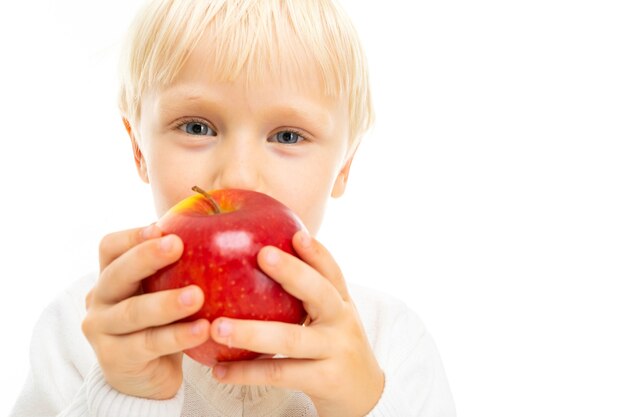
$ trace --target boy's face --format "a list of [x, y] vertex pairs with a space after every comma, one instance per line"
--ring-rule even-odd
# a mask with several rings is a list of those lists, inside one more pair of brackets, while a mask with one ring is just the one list
[[347, 102], [324, 96], [318, 80], [313, 77], [307, 81], [308, 88], [297, 88], [269, 79], [259, 87], [245, 89], [242, 80], [232, 83], [218, 82], [211, 78], [211, 67], [207, 62], [201, 43], [194, 51], [172, 84], [166, 88], [152, 92], [142, 99], [142, 113], [135, 150], [135, 157], [140, 175], [143, 180], [150, 183], [158, 215], [162, 215], [174, 204], [193, 193], [190, 187], [197, 185], [205, 189], [236, 188], [250, 189], [266, 193], [284, 203], [298, 214], [312, 234], [316, 234], [321, 223], [326, 202], [330, 195], [337, 197], [343, 193], [352, 157], [349, 153]]

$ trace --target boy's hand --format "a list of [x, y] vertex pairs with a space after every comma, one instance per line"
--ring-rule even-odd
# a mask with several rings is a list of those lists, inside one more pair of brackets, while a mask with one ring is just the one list
[[214, 367], [213, 374], [219, 380], [225, 383], [278, 386], [300, 390], [311, 397], [320, 416], [363, 417], [374, 407], [383, 392], [384, 376], [375, 358], [355, 307], [351, 300], [341, 271], [327, 250], [319, 243], [303, 232], [298, 232], [294, 237], [293, 244], [302, 261], [276, 248], [266, 247], [260, 251], [258, 259], [261, 268], [293, 295], [302, 300], [310, 318], [309, 324], [302, 326], [282, 323], [240, 320], [221, 318], [214, 322], [211, 329], [211, 337], [218, 343], [268, 354], [279, 354], [289, 357], [280, 359], [263, 359], [219, 364]]
[[203, 304], [203, 294], [200, 288], [193, 286], [180, 289], [146, 294], [141, 294], [141, 280], [181, 258], [183, 246], [182, 241], [175, 235], [163, 236], [157, 226], [153, 225], [143, 229], [136, 229], [114, 233], [103, 238], [100, 245], [100, 278], [86, 297], [87, 314], [82, 326], [83, 332], [93, 347], [105, 378], [110, 385], [124, 394], [151, 399], [169, 399], [176, 394], [182, 383], [182, 350], [201, 344], [209, 338], [209, 322], [203, 319], [188, 323], [171, 323], [197, 312]]

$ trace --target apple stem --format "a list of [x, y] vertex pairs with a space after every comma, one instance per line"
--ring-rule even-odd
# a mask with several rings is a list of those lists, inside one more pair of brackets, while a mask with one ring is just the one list
[[208, 201], [215, 215], [221, 213], [220, 207], [219, 206], [212, 196], [210, 195], [204, 190], [197, 186], [192, 186], [192, 190], [200, 194], [205, 197]]

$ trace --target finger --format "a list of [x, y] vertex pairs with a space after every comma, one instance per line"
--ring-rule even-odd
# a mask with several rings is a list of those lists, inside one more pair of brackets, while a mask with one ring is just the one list
[[149, 239], [160, 237], [162, 234], [161, 230], [154, 224], [147, 227], [131, 229], [112, 233], [106, 236], [101, 240], [99, 249], [100, 271], [107, 267], [112, 261], [120, 256], [131, 248]]
[[85, 308], [88, 310], [90, 307], [92, 302], [94, 289], [92, 288], [87, 294], [85, 297]]
[[279, 322], [229, 319], [221, 318], [213, 322], [211, 329], [211, 338], [216, 342], [228, 346], [273, 355], [277, 354], [293, 358], [320, 359], [328, 357], [329, 348], [324, 342], [326, 338], [321, 337], [318, 330], [312, 327], [308, 328], [303, 326]]
[[207, 341], [209, 337], [210, 327], [208, 320], [204, 319], [200, 319], [193, 322], [185, 322], [177, 323], [161, 327], [153, 328], [127, 335], [117, 337], [126, 339], [124, 342], [126, 358], [131, 362], [144, 363], [165, 356], [181, 352], [185, 350], [195, 347]]
[[258, 261], [260, 268], [277, 282], [289, 293], [302, 301], [305, 308], [313, 321], [322, 318], [331, 318], [340, 312], [342, 305], [342, 300], [340, 295], [330, 282], [310, 266], [299, 259], [275, 247], [267, 246], [259, 250]]
[[120, 256], [102, 272], [94, 290], [94, 297], [99, 302], [107, 304], [114, 304], [136, 294], [139, 288], [141, 280], [153, 274], [160, 269], [178, 260], [182, 254], [183, 248], [182, 240], [178, 236], [171, 234], [155, 239], [151, 239], [136, 245]]
[[204, 300], [204, 293], [198, 286], [192, 285], [181, 289], [166, 290], [148, 294], [144, 294], [128, 298], [105, 310], [102, 314], [101, 320], [102, 326], [100, 331], [107, 334], [120, 335], [132, 333], [152, 327], [157, 327], [169, 324], [194, 314], [202, 307]]
[[241, 361], [225, 363], [218, 363], [212, 368], [212, 373], [215, 378], [222, 383], [229, 384], [272, 386], [281, 387], [303, 391], [310, 391], [307, 384], [311, 378], [306, 378], [302, 375], [318, 375], [319, 373], [315, 368], [317, 361], [287, 358], [275, 358], [271, 359], [258, 359], [251, 361]]
[[322, 244], [312, 237], [305, 231], [301, 230], [294, 235], [293, 240], [294, 248], [301, 259], [315, 269], [323, 276], [327, 278], [339, 292], [344, 301], [349, 301], [350, 297], [342, 271], [328, 250]]

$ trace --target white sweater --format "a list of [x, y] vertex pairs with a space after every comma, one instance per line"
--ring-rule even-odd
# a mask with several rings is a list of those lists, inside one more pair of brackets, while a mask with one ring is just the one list
[[[25, 385], [11, 413], [11, 417], [63, 416], [126, 417], [175, 417], [269, 416], [300, 417], [317, 416], [316, 410], [308, 397], [302, 393], [271, 387], [225, 385], [213, 380], [210, 369], [185, 356], [183, 363], [184, 371], [184, 383], [174, 399], [158, 401], [122, 395], [106, 383], [91, 347], [81, 332], [81, 323], [85, 314], [84, 302], [86, 293], [94, 284], [96, 276], [88, 276], [71, 286], [46, 308], [34, 329], [30, 352], [31, 368]], [[450, 417], [455, 415], [455, 408], [440, 358], [433, 342], [419, 318], [400, 301], [358, 286], [351, 286], [351, 295], [357, 307], [378, 361], [385, 374], [385, 386], [382, 396], [368, 417]]]

